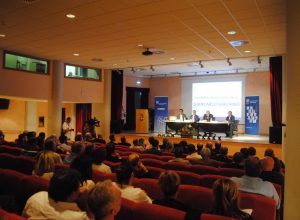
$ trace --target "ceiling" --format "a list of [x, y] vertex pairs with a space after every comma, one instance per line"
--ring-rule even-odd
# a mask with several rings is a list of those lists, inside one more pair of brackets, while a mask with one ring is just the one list
[[[214, 71], [255, 68], [267, 68], [268, 62], [264, 67], [264, 60], [267, 60], [267, 56], [284, 54], [286, 50], [286, 0], [156, 0], [10, 0], [8, 1], [0, 1], [0, 34], [5, 34], [5, 37], [0, 37], [0, 48], [53, 60], [57, 60], [80, 65], [110, 69], [125, 69], [125, 73], [131, 73], [131, 67], [142, 67], [148, 71], [140, 71], [142, 75], [165, 74], [179, 72]], [[155, 54], [151, 56], [143, 56], [142, 53], [147, 47], [158, 48], [164, 52], [163, 54]], [[235, 47], [229, 43], [234, 40], [242, 40], [249, 41], [246, 45]], [[263, 57], [263, 62], [257, 66], [255, 60], [257, 56]], [[205, 68], [200, 68], [192, 63], [201, 60]], [[69, 13], [76, 15], [76, 19], [70, 19], [65, 16]], [[232, 67], [226, 62], [229, 57], [232, 61]], [[229, 35], [228, 31], [236, 31], [235, 35]], [[95, 59], [102, 59], [101, 63], [91, 60]], [[149, 70], [150, 65], [154, 66], [154, 71]], [[76, 52], [80, 56], [73, 56]], [[246, 50], [252, 51], [246, 54]], [[142, 43], [143, 47], [137, 45]], [[190, 66], [194, 65], [194, 69]]]

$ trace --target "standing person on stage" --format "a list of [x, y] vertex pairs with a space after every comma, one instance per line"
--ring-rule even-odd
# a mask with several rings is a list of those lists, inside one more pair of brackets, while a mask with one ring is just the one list
[[232, 138], [234, 127], [235, 120], [235, 116], [233, 114], [232, 116], [232, 111], [228, 111], [228, 116], [226, 117], [226, 121], [227, 121], [229, 126], [229, 130], [226, 131], [226, 137], [228, 137]]
[[203, 120], [210, 121], [214, 120], [214, 118], [212, 114], [211, 114], [209, 110], [207, 110], [205, 114], [203, 116]]
[[190, 120], [193, 122], [197, 122], [201, 119], [200, 118], [196, 113], [196, 110], [193, 110], [192, 113], [191, 117], [190, 115]]
[[71, 138], [71, 134], [73, 134], [70, 132], [74, 131], [74, 130], [71, 125], [71, 117], [67, 117], [66, 121], [64, 122], [62, 126], [63, 133], [66, 137], [67, 135], [68, 140], [72, 139]]
[[177, 119], [182, 121], [187, 120], [187, 116], [183, 113], [183, 109], [179, 109], [179, 114], [177, 115]]

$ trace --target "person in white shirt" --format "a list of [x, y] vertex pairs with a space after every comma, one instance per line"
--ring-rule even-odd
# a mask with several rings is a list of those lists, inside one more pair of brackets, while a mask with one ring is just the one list
[[265, 181], [264, 181], [260, 178], [259, 177], [262, 171], [262, 167], [259, 159], [255, 157], [249, 157], [245, 162], [245, 175], [239, 178], [237, 177], [233, 177], [231, 178], [237, 185], [240, 191], [248, 192], [253, 193], [259, 194], [272, 198], [276, 201], [277, 209], [281, 208], [280, 207], [280, 200], [277, 192], [274, 186], [271, 182]]
[[79, 190], [80, 186], [79, 174], [75, 171], [69, 170], [63, 173], [59, 172], [54, 174], [50, 181], [48, 192], [44, 191], [39, 192], [31, 196], [27, 201], [22, 215], [28, 219], [35, 219], [44, 220], [48, 219], [55, 220], [89, 220], [87, 213], [80, 210], [76, 203], [76, 201], [80, 194]]
[[179, 109], [179, 114], [177, 116], [177, 120], [178, 120], [182, 121], [187, 120], [187, 116], [184, 114], [183, 109]]
[[202, 158], [202, 156], [198, 154], [198, 152], [196, 150], [195, 146], [192, 144], [190, 144], [188, 145], [189, 155], [186, 156], [186, 159], [193, 160], [201, 160]]
[[64, 135], [67, 136], [68, 140], [70, 140], [71, 139], [72, 131], [74, 131], [74, 130], [71, 125], [71, 117], [67, 117], [66, 121], [64, 122], [62, 126], [62, 130]]
[[92, 156], [93, 162], [92, 169], [95, 170], [105, 173], [112, 173], [111, 168], [107, 165], [102, 162], [106, 159], [106, 149], [104, 148], [97, 148], [93, 151]]
[[133, 187], [132, 184], [133, 174], [133, 170], [129, 164], [127, 163], [123, 163], [117, 168], [116, 172], [117, 176], [117, 181], [119, 188], [120, 186], [121, 194], [122, 198], [126, 198], [127, 199], [135, 202], [139, 202], [152, 203], [152, 201], [148, 196], [145, 191], [141, 190], [143, 189]]
[[102, 182], [98, 182], [94, 188], [89, 192], [88, 197], [87, 203], [89, 208], [93, 214], [95, 220], [113, 220], [119, 211], [121, 206], [121, 193], [119, 188], [110, 180], [106, 180]]

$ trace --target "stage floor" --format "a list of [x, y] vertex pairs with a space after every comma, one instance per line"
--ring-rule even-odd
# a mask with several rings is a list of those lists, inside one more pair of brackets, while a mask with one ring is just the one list
[[[274, 150], [275, 155], [281, 158], [282, 153], [281, 150], [282, 149], [281, 144], [270, 144], [268, 135], [250, 135], [242, 134], [234, 135], [232, 139], [227, 137], [222, 133], [217, 133], [215, 137], [221, 136], [222, 145], [228, 147], [229, 151], [229, 155], [232, 155], [243, 147], [247, 147], [252, 146], [256, 148], [258, 157], [262, 158], [266, 149], [270, 148]], [[125, 136], [128, 142], [131, 143], [135, 139], [144, 138], [147, 145], [148, 143], [148, 139], [151, 135], [158, 139], [161, 145], [163, 137], [158, 137], [158, 133], [136, 134], [135, 131], [123, 131], [125, 132], [115, 135], [118, 143], [121, 136]], [[207, 137], [204, 141], [202, 138], [198, 139], [194, 136], [193, 138], [182, 138], [178, 135], [175, 135], [175, 137], [166, 137], [173, 143], [178, 143], [182, 140], [186, 140], [188, 143], [198, 145], [196, 144], [200, 143], [205, 145], [208, 142], [213, 142], [216, 140], [207, 140]]]

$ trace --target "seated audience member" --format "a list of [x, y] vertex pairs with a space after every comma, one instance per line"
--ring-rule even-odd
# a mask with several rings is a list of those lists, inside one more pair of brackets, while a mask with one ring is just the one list
[[[178, 190], [180, 185], [180, 176], [174, 171], [165, 171], [160, 174], [160, 176], [158, 182], [159, 185], [163, 195], [162, 199], [157, 199], [153, 201], [153, 204], [164, 206], [171, 208], [177, 209], [182, 211], [187, 212], [186, 218], [184, 219], [199, 219], [200, 211], [194, 210], [189, 206], [188, 205], [183, 203], [176, 199]], [[194, 216], [194, 218], [190, 217]]]
[[59, 143], [60, 141], [59, 149], [60, 147], [63, 151], [67, 151], [67, 152], [71, 151], [71, 145], [70, 147], [67, 143], [67, 136], [63, 135], [62, 134], [59, 138]]
[[202, 159], [201, 154], [200, 156], [196, 150], [195, 146], [192, 144], [190, 144], [188, 145], [189, 153], [186, 157], [186, 159], [191, 160], [198, 160]]
[[97, 138], [94, 139], [94, 142], [99, 143], [106, 144], [106, 142], [103, 138], [101, 134], [99, 134], [98, 133]]
[[[156, 139], [152, 136], [151, 135], [148, 139], [149, 144], [147, 147], [144, 143], [144, 141], [142, 138], [143, 143], [142, 141], [143, 145], [142, 146], [147, 149], [151, 148], [153, 144], [153, 141]], [[142, 139], [138, 140], [141, 141], [141, 140]]]
[[249, 156], [256, 156], [256, 149], [254, 147], [250, 146], [249, 148], [248, 146], [248, 150]]
[[86, 132], [84, 136], [82, 137], [84, 137], [84, 141], [89, 142], [94, 142], [94, 139], [91, 133], [92, 132]]
[[23, 216], [29, 219], [41, 219], [39, 220], [48, 219], [56, 219], [65, 220], [69, 219], [76, 220], [89, 220], [87, 213], [80, 210], [76, 203], [76, 201], [80, 193], [79, 191], [80, 185], [79, 174], [75, 171], [69, 170], [61, 174], [60, 172], [54, 174], [50, 181], [49, 186], [48, 192], [44, 191], [39, 192], [31, 196], [27, 201], [25, 207], [23, 211]]
[[94, 149], [95, 151], [95, 147], [94, 143], [88, 143], [85, 148], [84, 150], [84, 154], [90, 157], [91, 159]]
[[150, 154], [161, 155], [161, 152], [158, 148], [159, 143], [158, 140], [156, 140], [156, 139], [152, 141], [152, 145], [151, 148], [145, 150], [144, 153]]
[[[138, 139], [138, 145], [144, 148], [145, 149], [146, 148], [146, 144], [144, 142], [146, 141], [142, 138]], [[152, 143], [151, 144], [152, 146]]]
[[211, 156], [211, 152], [209, 148], [203, 148], [201, 152], [202, 159], [200, 160], [196, 160], [190, 161], [194, 164], [199, 164], [211, 166], [217, 167], [219, 166], [219, 162], [210, 158]]
[[282, 190], [283, 189], [284, 183], [284, 176], [279, 172], [273, 171], [274, 167], [274, 159], [271, 157], [270, 157], [267, 156], [262, 159], [261, 160], [262, 168], [262, 172], [260, 176], [264, 181], [269, 181], [273, 183], [276, 183], [282, 186]]
[[208, 148], [210, 148], [211, 152], [211, 158], [213, 159], [217, 158], [216, 157], [220, 152], [220, 150], [222, 146], [220, 141], [216, 141], [215, 144], [215, 146], [212, 150], [209, 146]]
[[201, 154], [201, 152], [203, 148], [203, 144], [199, 143], [197, 145], [197, 150], [198, 154]]
[[144, 178], [149, 177], [149, 173], [147, 169], [144, 165], [140, 159], [139, 155], [137, 153], [133, 153], [129, 155], [128, 160], [129, 163], [132, 169], [133, 169], [134, 177], [139, 178]]
[[9, 142], [5, 141], [5, 135], [1, 129], [0, 131], [0, 145], [4, 145], [8, 143]]
[[33, 170], [32, 174], [40, 177], [44, 179], [49, 180], [51, 179], [54, 173], [55, 169], [55, 165], [59, 163], [62, 163], [61, 157], [57, 153], [50, 151], [42, 151], [38, 156], [38, 158], [35, 164], [34, 170]]
[[243, 160], [246, 160], [249, 156], [249, 152], [248, 148], [244, 148], [246, 147], [240, 149], [241, 154], [242, 152]]
[[51, 135], [45, 139], [48, 140], [52, 140], [57, 148], [58, 144], [59, 146], [59, 141], [56, 135], [54, 134], [52, 135]]
[[163, 152], [172, 152], [173, 150], [173, 145], [169, 140], [168, 138], [163, 138], [163, 142], [162, 145], [159, 145], [160, 150]]
[[179, 146], [177, 146], [176, 148], [175, 146], [174, 153], [175, 158], [171, 160], [167, 161], [170, 162], [178, 162], [183, 163], [190, 164], [190, 161], [184, 158], [183, 157], [183, 148]]
[[102, 162], [106, 159], [106, 149], [104, 148], [96, 148], [93, 153], [92, 156], [93, 162], [92, 169], [95, 170], [105, 173], [112, 173], [111, 168], [107, 165]]
[[282, 169], [286, 168], [285, 167], [284, 163], [276, 157], [273, 150], [271, 149], [267, 149], [264, 154], [264, 156], [268, 156], [273, 158], [274, 160], [274, 166], [273, 171], [280, 172], [282, 172]]
[[57, 147], [54, 140], [50, 138], [47, 138], [44, 143], [44, 151], [50, 151], [55, 152], [57, 151]]
[[128, 163], [123, 163], [116, 169], [117, 182], [120, 188], [122, 198], [124, 198], [137, 202], [141, 202], [152, 203], [152, 200], [147, 196], [146, 192], [139, 188], [136, 188], [132, 186], [133, 173], [133, 169], [131, 167]]
[[241, 220], [252, 220], [252, 216], [247, 213], [243, 211], [239, 208], [239, 200], [240, 198], [239, 191], [236, 184], [231, 180], [229, 179], [219, 179], [217, 180], [216, 180], [213, 186], [213, 207], [211, 212], [214, 214], [233, 218]]
[[114, 134], [110, 134], [109, 136], [109, 140], [111, 140], [106, 144], [115, 144], [113, 145], [117, 144], [115, 142], [115, 138]]
[[238, 152], [237, 152], [233, 155], [232, 162], [230, 163], [228, 163], [223, 166], [225, 167], [240, 169], [244, 169], [243, 157], [242, 153]]
[[120, 153], [115, 152], [115, 144], [112, 142], [108, 143], [106, 145], [106, 151], [107, 153], [106, 160], [113, 162], [117, 162], [121, 161], [122, 158], [121, 157], [119, 154]]
[[34, 137], [30, 137], [27, 142], [27, 144], [25, 148], [26, 150], [31, 151], [38, 151], [39, 149], [39, 147], [37, 143], [37, 139]]
[[139, 145], [139, 143], [138, 139], [134, 139], [133, 141], [133, 145], [129, 147], [132, 149], [139, 150], [139, 151], [143, 151], [144, 149], [144, 147]]
[[98, 182], [93, 189], [89, 192], [88, 197], [88, 201], [87, 199], [89, 209], [90, 209], [94, 216], [94, 220], [112, 220], [116, 216], [120, 209], [121, 205], [121, 193], [119, 188], [109, 180], [106, 180], [102, 182]]
[[120, 140], [121, 140], [121, 142], [117, 144], [120, 145], [125, 146], [129, 146], [130, 148], [131, 144], [127, 142], [125, 136], [122, 136]]
[[44, 146], [44, 143], [46, 135], [45, 132], [40, 132], [37, 138], [37, 142], [38, 148], [39, 150], [43, 150]]
[[84, 146], [82, 142], [78, 141], [79, 142], [74, 142], [71, 147], [71, 153], [67, 155], [66, 156], [64, 159], [64, 163], [69, 164], [71, 164], [73, 160], [81, 154], [83, 153]]
[[76, 135], [74, 140], [76, 141], [74, 142], [83, 142], [84, 140], [84, 139], [81, 133], [79, 131]]
[[259, 177], [261, 173], [262, 169], [261, 164], [258, 158], [254, 157], [250, 157], [252, 158], [248, 158], [245, 162], [245, 175], [239, 178], [237, 177], [232, 177], [231, 179], [235, 182], [236, 182], [239, 189], [240, 190], [246, 192], [259, 194], [272, 198], [276, 201], [277, 206], [279, 209], [280, 203], [279, 197], [275, 188], [272, 183], [268, 182], [269, 181], [264, 181], [260, 178]]
[[88, 191], [93, 188], [95, 184], [92, 179], [92, 162], [91, 158], [83, 154], [78, 156], [71, 162], [70, 169], [73, 169], [79, 172], [80, 173], [81, 191], [82, 192]]
[[182, 148], [183, 152], [184, 153], [188, 154], [189, 152], [188, 148], [188, 144], [187, 141], [183, 140], [181, 141], [180, 142], [178, 146]]
[[17, 146], [24, 148], [26, 147], [27, 142], [26, 138], [27, 139], [26, 135], [23, 133], [21, 134], [19, 134], [17, 140], [15, 141]]
[[232, 161], [228, 158], [227, 154], [228, 156], [228, 148], [226, 147], [221, 147], [218, 154], [216, 156], [216, 160], [222, 162], [229, 163]]

